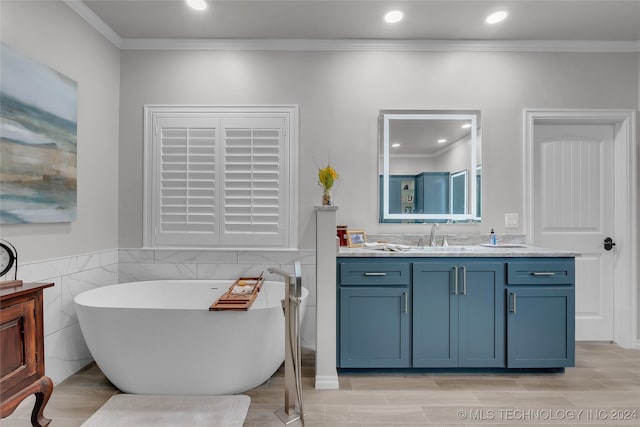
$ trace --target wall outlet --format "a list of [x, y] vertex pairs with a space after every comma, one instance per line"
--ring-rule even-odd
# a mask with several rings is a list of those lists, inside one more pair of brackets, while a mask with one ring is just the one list
[[519, 226], [519, 214], [517, 213], [505, 213], [504, 216], [504, 227], [507, 228], [518, 228]]

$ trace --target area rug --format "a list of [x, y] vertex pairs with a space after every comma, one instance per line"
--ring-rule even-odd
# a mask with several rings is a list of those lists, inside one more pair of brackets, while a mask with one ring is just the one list
[[163, 396], [119, 394], [110, 398], [101, 408], [82, 424], [82, 427], [195, 427], [201, 426], [232, 427], [242, 427], [248, 411], [251, 400], [249, 396], [242, 395], [226, 396]]

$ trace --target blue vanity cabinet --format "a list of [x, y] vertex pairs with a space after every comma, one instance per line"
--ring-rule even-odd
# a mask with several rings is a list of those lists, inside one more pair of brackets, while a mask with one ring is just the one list
[[503, 291], [505, 263], [501, 262], [479, 260], [467, 261], [458, 258], [444, 261], [413, 262], [413, 366], [429, 368], [454, 367], [505, 367], [504, 301]]
[[410, 297], [410, 272], [409, 263], [392, 260], [374, 259], [349, 259], [338, 262], [338, 299], [339, 303], [338, 340], [338, 366], [342, 368], [403, 368], [410, 367], [410, 322], [411, 316]]
[[575, 262], [573, 258], [551, 260], [537, 259], [508, 263], [506, 296], [507, 302], [507, 368], [555, 368], [575, 366]]
[[441, 368], [464, 369], [470, 368], [491, 369], [557, 369], [575, 365], [575, 259], [571, 257], [479, 256], [403, 256], [338, 257], [337, 266], [337, 351], [337, 366], [341, 368]]

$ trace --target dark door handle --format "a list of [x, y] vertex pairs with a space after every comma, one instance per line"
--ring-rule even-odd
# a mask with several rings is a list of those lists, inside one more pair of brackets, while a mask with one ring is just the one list
[[606, 237], [604, 240], [604, 246], [605, 250], [609, 251], [617, 244], [615, 243], [614, 243], [612, 238], [610, 237]]

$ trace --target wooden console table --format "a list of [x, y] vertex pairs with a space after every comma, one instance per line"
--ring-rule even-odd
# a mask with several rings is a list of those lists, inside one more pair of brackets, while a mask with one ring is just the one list
[[1, 419], [7, 417], [13, 413], [20, 402], [32, 394], [36, 395], [36, 400], [31, 417], [32, 427], [45, 427], [52, 421], [44, 417], [43, 412], [53, 390], [53, 381], [45, 375], [44, 357], [43, 308], [43, 289], [54, 286], [53, 283], [40, 283], [0, 289], [0, 413]]

